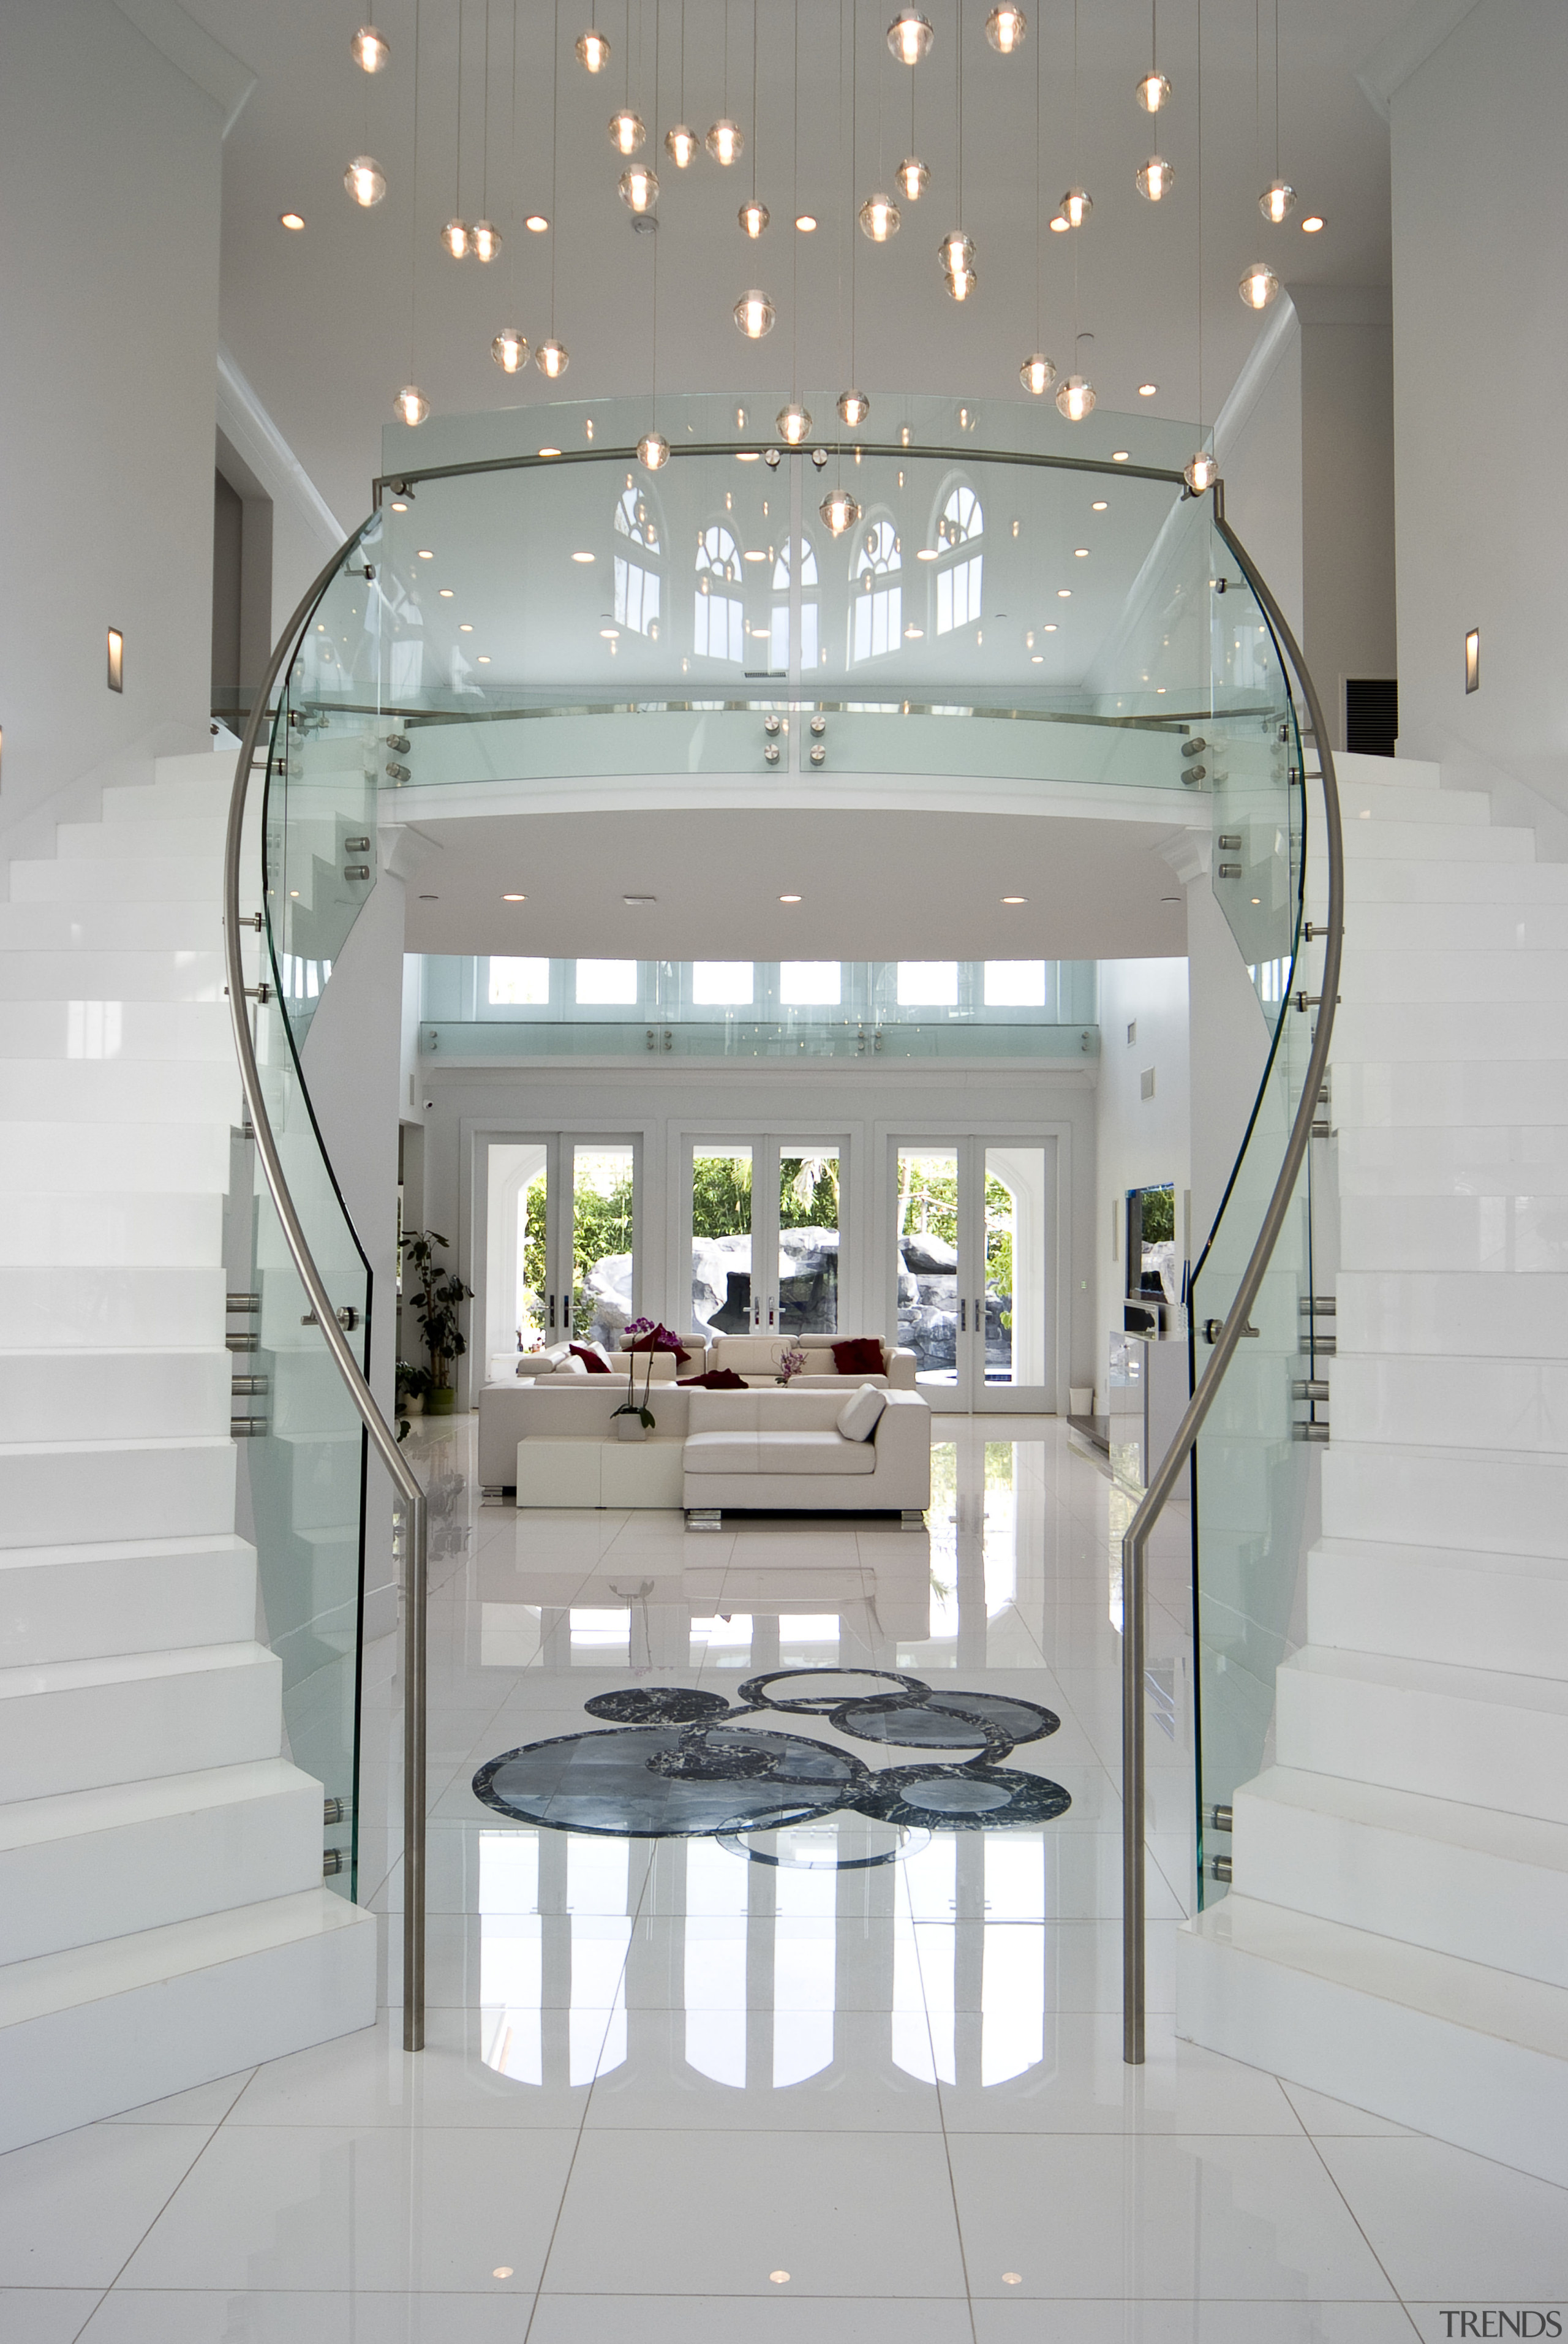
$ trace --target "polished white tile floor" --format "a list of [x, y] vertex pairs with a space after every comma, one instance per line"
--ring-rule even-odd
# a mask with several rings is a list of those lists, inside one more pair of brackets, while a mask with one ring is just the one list
[[[1568, 2294], [1568, 2194], [1174, 2040], [1172, 1947], [1192, 1874], [1186, 1522], [1163, 1525], [1152, 1571], [1149, 2064], [1130, 2071], [1120, 2059], [1119, 1500], [1052, 1420], [940, 1421], [930, 1530], [774, 1521], [689, 1534], [675, 1514], [525, 1514], [477, 1502], [470, 1422], [417, 1428], [416, 1455], [439, 1490], [430, 1605], [428, 2027], [423, 2055], [400, 2051], [397, 1701], [391, 1650], [368, 1654], [359, 1885], [386, 1919], [384, 2016], [375, 2029], [0, 2158], [0, 2339], [27, 2344], [1392, 2344], [1412, 2334], [1450, 2344], [1445, 2309], [1561, 2305]], [[727, 1695], [751, 1673], [808, 1668], [898, 1670], [950, 1691], [1010, 1692], [1050, 1708], [1061, 1726], [1005, 1762], [1062, 1785], [1072, 1804], [1043, 1825], [910, 1836], [895, 1862], [856, 1871], [823, 1867], [893, 1844], [885, 1827], [842, 1816], [754, 1841], [771, 1865], [713, 1840], [635, 1840], [521, 1826], [479, 1803], [469, 1786], [483, 1762], [523, 1744], [597, 1729], [583, 1702], [608, 1690], [684, 1685]], [[883, 1767], [920, 1753], [849, 1740], [820, 1717], [764, 1719]]]

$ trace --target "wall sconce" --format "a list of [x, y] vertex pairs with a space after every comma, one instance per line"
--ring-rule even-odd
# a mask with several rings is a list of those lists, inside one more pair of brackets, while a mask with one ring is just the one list
[[110, 627], [107, 635], [107, 687], [114, 692], [123, 692], [123, 669], [124, 638], [121, 631]]
[[1464, 666], [1464, 687], [1466, 694], [1476, 692], [1479, 686], [1480, 630], [1476, 629], [1468, 631], [1465, 638]]

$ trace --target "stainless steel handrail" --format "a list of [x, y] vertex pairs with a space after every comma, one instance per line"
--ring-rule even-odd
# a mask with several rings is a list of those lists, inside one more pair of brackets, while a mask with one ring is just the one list
[[1146, 1490], [1122, 1541], [1122, 1721], [1123, 2059], [1141, 2066], [1145, 2060], [1145, 1810], [1144, 1683], [1147, 1625], [1147, 1548], [1154, 1525], [1187, 1462], [1249, 1318], [1284, 1220], [1308, 1144], [1327, 1065], [1338, 995], [1342, 941], [1343, 877], [1342, 828], [1332, 747], [1322, 705], [1299, 646], [1276, 601], [1224, 519], [1222, 482], [1214, 487], [1214, 525], [1235, 558], [1299, 680], [1312, 722], [1323, 792], [1329, 881], [1325, 953], [1318, 1019], [1302, 1092], [1272, 1196], [1215, 1349], [1163, 1460]]
[[336, 1315], [336, 1308], [315, 1262], [290, 1192], [264, 1098], [249, 1022], [241, 948], [240, 867], [246, 806], [256, 744], [269, 719], [271, 693], [315, 608], [363, 534], [366, 523], [347, 539], [313, 581], [281, 636], [257, 689], [244, 732], [229, 805], [224, 869], [225, 959], [231, 1019], [246, 1103], [269, 1190], [295, 1264], [337, 1370], [404, 1507], [403, 1642], [404, 1697], [404, 1803], [403, 2043], [406, 2052], [423, 2049], [425, 2025], [426, 1660], [427, 1547], [426, 1497], [373, 1396]]

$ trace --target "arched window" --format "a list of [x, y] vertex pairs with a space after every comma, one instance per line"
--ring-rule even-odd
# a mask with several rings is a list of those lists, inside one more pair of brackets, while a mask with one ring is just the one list
[[861, 662], [898, 649], [901, 629], [901, 545], [891, 520], [872, 520], [863, 531], [857, 555], [853, 602], [852, 661]]
[[742, 574], [740, 551], [731, 531], [722, 524], [713, 524], [699, 532], [696, 560], [697, 579], [694, 598], [694, 652], [699, 656], [741, 662], [744, 657], [744, 605], [740, 589]]
[[[787, 671], [789, 662], [789, 600], [796, 541], [789, 540], [779, 548], [773, 568], [769, 666], [776, 671]], [[801, 544], [800, 569], [800, 663], [803, 671], [818, 664], [818, 572], [816, 554], [809, 539]]]
[[977, 621], [981, 618], [983, 511], [978, 496], [967, 483], [960, 483], [948, 493], [936, 534], [939, 555], [936, 632], [942, 634]]
[[659, 632], [660, 576], [657, 565], [662, 550], [658, 520], [643, 489], [628, 475], [626, 487], [617, 505], [614, 526], [619, 544], [615, 555], [614, 612], [616, 624], [657, 641]]

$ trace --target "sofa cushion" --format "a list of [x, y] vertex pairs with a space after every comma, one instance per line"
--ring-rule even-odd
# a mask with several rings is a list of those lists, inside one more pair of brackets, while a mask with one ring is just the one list
[[583, 1363], [584, 1370], [590, 1375], [607, 1375], [611, 1372], [610, 1364], [601, 1347], [598, 1345], [582, 1345], [574, 1343], [569, 1348], [571, 1356]]
[[846, 1376], [877, 1375], [884, 1372], [883, 1346], [877, 1338], [843, 1339], [833, 1343], [831, 1349], [837, 1372]]
[[869, 1442], [887, 1405], [884, 1392], [866, 1383], [846, 1401], [837, 1417], [837, 1430], [845, 1440], [864, 1445]]
[[516, 1378], [525, 1380], [550, 1376], [568, 1355], [569, 1348], [566, 1343], [558, 1343], [538, 1350], [518, 1355], [515, 1369]]
[[868, 1442], [846, 1439], [835, 1430], [808, 1428], [774, 1429], [764, 1427], [755, 1434], [756, 1470], [762, 1473], [794, 1473], [839, 1476], [873, 1473], [876, 1461], [874, 1446]]
[[690, 1432], [684, 1446], [684, 1470], [688, 1475], [751, 1473], [757, 1470], [758, 1435], [754, 1429], [739, 1425], [732, 1430]]
[[571, 1377], [586, 1379], [590, 1372], [583, 1359], [573, 1351], [568, 1353], [568, 1357], [558, 1363], [554, 1370], [554, 1377]]
[[687, 1388], [698, 1388], [709, 1390], [740, 1390], [748, 1388], [746, 1379], [728, 1369], [714, 1369], [694, 1377], [677, 1377], [677, 1382]]
[[685, 1366], [692, 1355], [678, 1338], [668, 1340], [661, 1339], [669, 1330], [661, 1330], [660, 1334], [641, 1335], [628, 1340], [623, 1333], [620, 1343], [620, 1351], [645, 1354], [649, 1352], [673, 1354], [678, 1365]]

